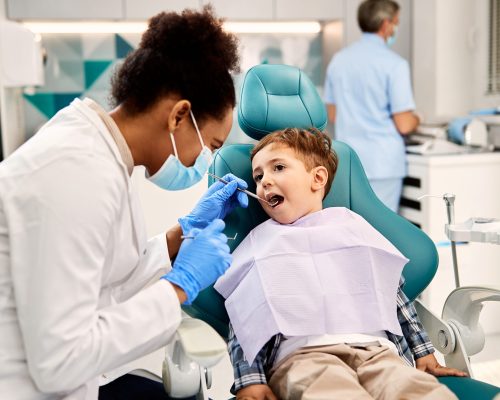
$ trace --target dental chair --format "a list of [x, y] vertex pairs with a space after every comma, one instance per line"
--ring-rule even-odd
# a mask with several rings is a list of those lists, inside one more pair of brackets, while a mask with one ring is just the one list
[[[324, 201], [324, 207], [341, 206], [346, 207], [362, 216], [398, 248], [410, 261], [405, 267], [403, 272], [406, 282], [404, 289], [407, 296], [413, 300], [423, 291], [433, 278], [438, 266], [437, 251], [431, 239], [421, 230], [383, 205], [372, 190], [357, 156], [352, 149], [343, 143], [334, 141], [333, 146], [339, 158], [339, 166], [331, 189]], [[321, 130], [326, 126], [327, 119], [323, 103], [314, 86], [307, 76], [297, 68], [284, 65], [260, 65], [249, 70], [243, 83], [238, 113], [239, 123], [244, 132], [252, 138], [258, 140], [270, 132], [287, 127], [307, 128], [313, 126]], [[223, 299], [213, 288], [208, 288], [201, 293], [191, 306], [185, 308], [186, 312], [204, 329], [199, 346], [210, 341], [208, 353], [213, 359], [209, 364], [221, 357], [221, 341], [209, 339], [215, 336], [204, 323], [196, 320], [204, 321], [218, 332], [224, 339], [228, 336], [228, 318], [225, 311]], [[219, 176], [231, 173], [247, 181], [250, 191], [255, 192], [250, 159], [251, 144], [233, 144], [222, 147], [216, 154], [210, 172]], [[238, 208], [225, 219], [227, 236], [233, 236], [237, 233], [237, 239], [227, 242], [233, 251], [252, 228], [269, 218], [256, 200], [250, 199], [248, 209]], [[438, 379], [446, 385], [461, 399], [491, 399], [500, 392], [500, 388], [469, 378], [445, 377]], [[164, 372], [170, 388], [179, 380], [183, 367], [179, 361], [183, 356], [178, 355], [186, 346], [181, 339], [177, 345], [179, 349], [173, 352], [177, 356], [176, 360], [167, 360], [168, 367]], [[199, 388], [197, 399], [203, 399], [201, 387], [205, 385], [204, 378], [211, 378], [202, 367], [197, 374], [203, 382], [195, 382], [194, 386]], [[431, 338], [440, 336], [429, 331]], [[419, 310], [426, 309], [419, 303]]]

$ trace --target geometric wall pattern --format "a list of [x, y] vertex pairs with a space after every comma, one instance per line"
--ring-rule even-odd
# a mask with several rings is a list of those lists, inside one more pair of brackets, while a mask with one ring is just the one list
[[30, 135], [34, 133], [47, 121], [61, 109], [65, 107], [76, 97], [90, 97], [97, 101], [105, 107], [110, 108], [108, 99], [111, 76], [115, 68], [137, 44], [140, 39], [140, 34], [125, 35], [115, 34], [44, 34], [41, 39], [47, 54], [47, 60], [44, 68], [45, 82], [44, 86], [38, 88], [32, 93], [24, 94], [27, 129]]
[[[27, 138], [31, 136], [56, 113], [67, 105], [76, 97], [84, 98], [89, 97], [101, 104], [106, 110], [110, 108], [109, 96], [110, 80], [113, 73], [130, 51], [137, 47], [141, 38], [141, 34], [42, 34], [42, 44], [46, 51], [47, 57], [44, 68], [45, 84], [32, 92], [24, 94], [24, 107]], [[254, 65], [264, 63], [295, 65], [303, 70], [311, 79], [321, 93], [323, 82], [321, 38], [320, 34], [239, 34], [239, 46], [241, 66], [241, 73], [233, 76], [238, 97], [245, 72]], [[233, 127], [226, 143], [239, 142], [253, 142], [241, 130], [236, 122]], [[235, 121], [237, 121], [235, 108]]]

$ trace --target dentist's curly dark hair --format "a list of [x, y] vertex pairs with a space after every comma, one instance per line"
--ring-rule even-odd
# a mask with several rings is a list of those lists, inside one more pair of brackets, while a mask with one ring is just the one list
[[234, 108], [236, 103], [234, 86], [231, 72], [239, 72], [238, 40], [236, 36], [223, 30], [222, 20], [215, 17], [211, 6], [206, 6], [200, 11], [185, 9], [182, 13], [163, 12], [150, 19], [147, 31], [143, 34], [139, 47], [127, 56], [124, 62], [114, 75], [112, 81], [112, 97], [114, 105], [122, 105], [129, 115], [134, 115], [147, 110], [159, 99], [168, 95], [176, 95], [191, 102], [193, 112], [200, 121], [208, 117], [221, 120], [229, 107]]

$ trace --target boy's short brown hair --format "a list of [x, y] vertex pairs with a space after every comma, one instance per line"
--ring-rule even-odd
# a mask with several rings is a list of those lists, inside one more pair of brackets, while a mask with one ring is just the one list
[[287, 128], [269, 134], [259, 141], [253, 149], [250, 156], [252, 161], [257, 153], [265, 147], [272, 144], [283, 145], [294, 150], [297, 155], [303, 162], [308, 172], [313, 168], [319, 166], [324, 166], [328, 172], [328, 179], [325, 188], [324, 198], [329, 193], [338, 165], [338, 158], [335, 152], [331, 147], [331, 139], [324, 133], [315, 128], [306, 129], [294, 128]]

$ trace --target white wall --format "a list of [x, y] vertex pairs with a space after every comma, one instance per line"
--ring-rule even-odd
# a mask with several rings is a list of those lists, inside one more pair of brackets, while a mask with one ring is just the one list
[[470, 44], [469, 37], [474, 21], [474, 2], [467, 0], [441, 0], [436, 2], [437, 6], [436, 15], [436, 41], [437, 45], [436, 52], [437, 62], [436, 66], [437, 82], [436, 114], [441, 115], [446, 115], [458, 113], [465, 113], [472, 107], [472, 88], [473, 52]]
[[415, 98], [418, 110], [424, 114], [426, 122], [439, 121], [446, 121], [451, 118], [467, 114], [472, 109], [500, 105], [500, 96], [489, 96], [485, 94], [487, 78], [489, 11], [489, 0], [419, 0], [413, 2], [413, 54], [412, 61]]
[[132, 176], [132, 180], [134, 185], [138, 190], [140, 200], [144, 213], [147, 232], [149, 237], [162, 233], [175, 225], [178, 218], [189, 213], [197, 202], [201, 197], [207, 188], [208, 182], [206, 176], [196, 185], [186, 190], [180, 191], [167, 191], [161, 189], [149, 181], [145, 178], [144, 167], [136, 167]]
[[[3, 146], [2, 131], [2, 127], [1, 116], [3, 112], [2, 109], [2, 95], [0, 90], [0, 161], [2, 161], [3, 157], [3, 149], [2, 151]], [[0, 0], [0, 22], [6, 19], [5, 16], [5, 0]], [[1, 55], [0, 57], [0, 64], [1, 62]]]
[[488, 63], [489, 19], [489, 0], [475, 0], [475, 14], [474, 25], [470, 35], [470, 40], [474, 47], [474, 51], [473, 80], [473, 102], [475, 108], [494, 107], [500, 105], [500, 95], [490, 95], [486, 94], [488, 74]]
[[413, 3], [413, 65], [414, 90], [417, 107], [424, 115], [426, 120], [444, 119], [465, 113], [472, 107], [472, 84], [471, 80], [473, 67], [472, 52], [469, 42], [468, 36], [474, 22], [474, 2], [467, 0], [418, 0]]
[[418, 110], [423, 113], [426, 119], [435, 115], [436, 103], [435, 86], [436, 88], [436, 43], [435, 39], [436, 21], [435, 5], [433, 0], [420, 0], [413, 3], [413, 35], [412, 46], [413, 50], [412, 57], [412, 67], [413, 85], [415, 100]]

